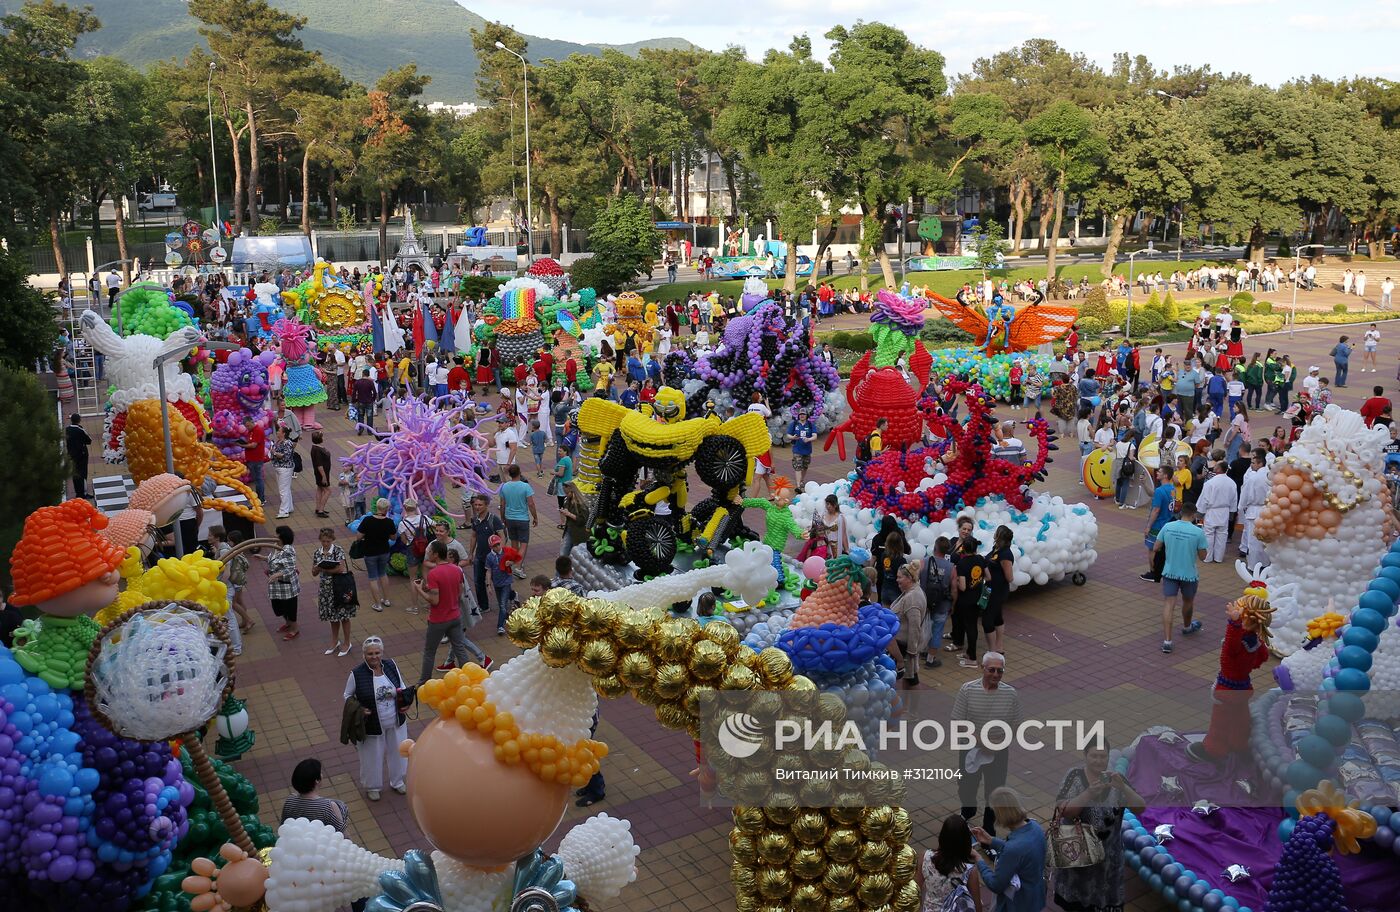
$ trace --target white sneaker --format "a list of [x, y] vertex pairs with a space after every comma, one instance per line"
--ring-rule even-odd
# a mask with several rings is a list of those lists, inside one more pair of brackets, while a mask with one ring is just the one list
[[372, 789], [367, 792], [368, 799], [372, 801], [379, 801], [381, 797], [381, 792], [377, 789]]

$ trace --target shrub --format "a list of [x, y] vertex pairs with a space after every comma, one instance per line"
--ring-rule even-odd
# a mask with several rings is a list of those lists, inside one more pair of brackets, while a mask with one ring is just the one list
[[873, 350], [875, 347], [875, 342], [872, 335], [868, 332], [852, 332], [846, 334], [845, 345], [838, 346], [859, 353]]
[[1255, 302], [1242, 300], [1236, 301], [1232, 300], [1231, 305], [1232, 312], [1237, 315], [1248, 315], [1256, 312], [1256, 306]]
[[1102, 326], [1107, 326], [1112, 319], [1106, 291], [1100, 286], [1093, 286], [1088, 292], [1079, 308], [1081, 320], [1085, 318], [1093, 318], [1099, 320]]
[[1162, 300], [1160, 312], [1164, 320], [1164, 326], [1172, 326], [1179, 320], [1180, 314], [1178, 305], [1170, 289]]
[[1338, 303], [1333, 306], [1332, 311], [1335, 314], [1347, 314], [1347, 305], [1344, 303]]
[[1255, 299], [1253, 295], [1247, 291], [1240, 291], [1231, 296], [1230, 301], [1232, 308], [1240, 303], [1253, 303]]
[[[1121, 326], [1126, 319], [1127, 313], [1127, 305], [1126, 301], [1111, 301], [1108, 306], [1109, 318], [1106, 322], [1106, 326], [1110, 327], [1115, 326]], [[1135, 309], [1140, 311], [1140, 307]]]
[[1154, 289], [1151, 293], [1144, 307], [1158, 313], [1162, 306], [1161, 298], [1158, 292]]
[[1273, 313], [1273, 303], [1262, 300], [1255, 303], [1254, 308], [1254, 313], [1260, 315], [1267, 315]]
[[463, 276], [459, 288], [462, 296], [474, 299], [493, 296], [506, 279], [484, 276]]
[[1131, 328], [1131, 335], [1135, 338], [1140, 336], [1162, 331], [1166, 327], [1166, 323], [1159, 310], [1144, 307], [1133, 309]]
[[41, 380], [31, 370], [0, 368], [0, 392], [6, 405], [0, 425], [3, 429], [7, 456], [14, 459], [0, 480], [0, 499], [6, 506], [0, 525], [0, 582], [7, 586], [11, 583], [9, 557], [21, 535], [25, 518], [39, 507], [58, 504], [63, 496], [65, 482], [71, 475], [69, 458], [59, 450], [64, 437], [53, 406], [52, 397]]
[[1104, 321], [1096, 317], [1090, 316], [1079, 318], [1076, 323], [1081, 335], [1086, 337], [1102, 335], [1106, 328]]
[[963, 344], [974, 341], [974, 336], [961, 329], [947, 319], [937, 318], [926, 322], [924, 329], [919, 334], [919, 338], [925, 342], [940, 344], [944, 343]]
[[1278, 331], [1284, 324], [1283, 316], [1271, 315], [1265, 316], [1253, 315], [1242, 318], [1240, 322], [1246, 332], [1252, 334]]

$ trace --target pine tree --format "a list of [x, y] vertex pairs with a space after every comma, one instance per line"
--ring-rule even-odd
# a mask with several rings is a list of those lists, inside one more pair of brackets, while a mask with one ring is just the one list
[[38, 508], [57, 504], [62, 498], [65, 481], [71, 474], [69, 461], [61, 446], [63, 438], [51, 394], [33, 373], [0, 367], [0, 401], [6, 404], [0, 412], [0, 464], [7, 467], [0, 479], [0, 582], [9, 585], [9, 557], [22, 532], [25, 519]]

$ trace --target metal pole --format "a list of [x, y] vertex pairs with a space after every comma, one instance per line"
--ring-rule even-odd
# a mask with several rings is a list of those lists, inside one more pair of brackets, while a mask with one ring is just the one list
[[1127, 308], [1125, 334], [1125, 338], [1131, 339], [1132, 293], [1134, 274], [1134, 261], [1135, 253], [1129, 255], [1130, 263], [1130, 278], [1127, 295]]
[[220, 205], [218, 193], [217, 162], [215, 151], [215, 143], [214, 124], [212, 110], [212, 78], [217, 62], [211, 61], [209, 67], [209, 73], [207, 83], [207, 98], [209, 117], [211, 165], [213, 184], [214, 206], [214, 225], [218, 237], [222, 240], [222, 223], [220, 215]]
[[1295, 248], [1295, 269], [1293, 278], [1292, 301], [1290, 309], [1289, 326], [1289, 338], [1293, 338], [1296, 315], [1297, 292], [1300, 276], [1300, 251]]
[[517, 57], [522, 62], [523, 77], [524, 119], [526, 170], [527, 218], [527, 265], [532, 261], [533, 253], [533, 226], [531, 180], [530, 143], [529, 109], [528, 100], [528, 64], [524, 56], [507, 47], [502, 42], [497, 41], [494, 46]]
[[[166, 389], [164, 377], [164, 370], [165, 362], [161, 360], [156, 362], [158, 385], [158, 392], [161, 409], [161, 415], [165, 460], [167, 473], [175, 474], [169, 414], [169, 405], [166, 395]], [[181, 520], [177, 515], [174, 524], [174, 540], [176, 557], [181, 559], [184, 555], [180, 525]]]

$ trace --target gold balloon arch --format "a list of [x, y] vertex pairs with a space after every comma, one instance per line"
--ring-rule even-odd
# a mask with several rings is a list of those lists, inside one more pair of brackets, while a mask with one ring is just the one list
[[[767, 806], [739, 805], [733, 811], [731, 878], [736, 888], [738, 912], [915, 912], [919, 905], [910, 814], [897, 804], [902, 786], [893, 781], [879, 797], [891, 803], [855, 807], [831, 780], [807, 781], [789, 793], [774, 794], [764, 768], [783, 757], [767, 753], [715, 767], [731, 776], [740, 801], [745, 796], [747, 775]], [[662, 725], [700, 738], [700, 711], [707, 694], [725, 691], [765, 691], [780, 694], [812, 693], [812, 712], [838, 725], [846, 710], [835, 696], [819, 694], [811, 680], [795, 673], [788, 655], [775, 647], [756, 652], [743, 644], [736, 628], [720, 620], [701, 626], [694, 619], [672, 617], [659, 609], [640, 611], [601, 599], [583, 598], [556, 588], [513, 613], [506, 622], [509, 638], [522, 649], [538, 647], [545, 664], [560, 668], [575, 665], [590, 676], [596, 693], [610, 699], [628, 694], [652, 708]], [[827, 766], [877, 767], [862, 753], [853, 750], [824, 757]]]

